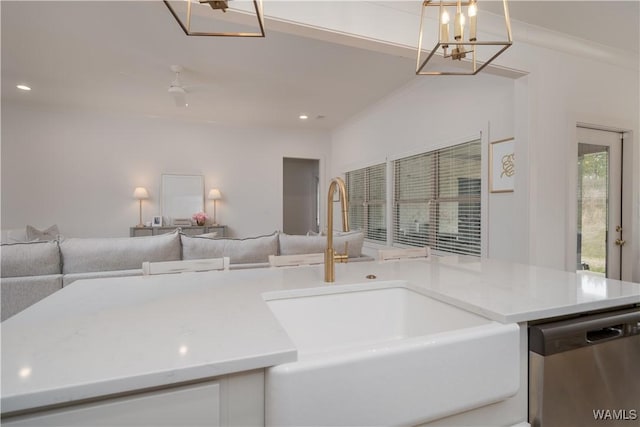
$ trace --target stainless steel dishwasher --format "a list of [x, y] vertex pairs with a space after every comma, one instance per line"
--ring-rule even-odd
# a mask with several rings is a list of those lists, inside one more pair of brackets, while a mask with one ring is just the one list
[[533, 427], [574, 426], [640, 426], [640, 308], [636, 308], [582, 316], [576, 318], [529, 326], [529, 422]]

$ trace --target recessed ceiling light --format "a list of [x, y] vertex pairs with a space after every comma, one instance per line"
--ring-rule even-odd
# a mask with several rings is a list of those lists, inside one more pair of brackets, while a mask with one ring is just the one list
[[16, 86], [18, 89], [26, 91], [30, 91], [31, 89], [30, 87], [25, 85], [20, 84]]
[[299, 117], [299, 119], [304, 120], [308, 119], [308, 116], [304, 114], [301, 114]]

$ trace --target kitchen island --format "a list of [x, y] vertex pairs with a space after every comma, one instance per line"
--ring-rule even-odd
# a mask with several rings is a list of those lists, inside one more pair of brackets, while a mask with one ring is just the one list
[[[329, 292], [359, 288], [384, 287], [389, 281], [404, 281], [425, 295], [495, 321], [522, 325], [525, 340], [527, 322], [640, 304], [640, 285], [636, 284], [493, 260], [453, 256], [421, 261], [366, 262], [336, 265], [336, 283], [324, 283], [322, 266], [260, 269], [139, 277], [85, 280], [76, 282], [2, 323], [2, 421], [17, 425], [40, 412], [53, 413], [78, 405], [94, 405], [104, 399], [123, 399], [138, 394], [179, 387], [206, 387], [206, 380], [225, 379], [212, 389], [222, 403], [233, 401], [225, 391], [224, 380], [233, 385], [242, 373], [250, 373], [248, 378], [260, 387], [260, 375], [251, 375], [272, 366], [296, 361], [297, 349], [265, 303], [265, 298], [299, 296], [322, 288]], [[526, 420], [526, 390], [521, 390], [514, 406], [520, 421]], [[231, 415], [214, 411], [219, 424], [233, 424]], [[259, 401], [251, 409], [260, 412]], [[526, 370], [522, 386], [526, 389]], [[526, 366], [526, 354], [521, 357]]]

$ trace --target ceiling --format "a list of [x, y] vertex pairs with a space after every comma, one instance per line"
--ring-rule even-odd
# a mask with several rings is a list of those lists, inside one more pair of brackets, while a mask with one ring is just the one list
[[[2, 101], [28, 98], [30, 102], [123, 112], [154, 117], [171, 117], [202, 122], [212, 122], [238, 125], [331, 128], [413, 78], [413, 61], [364, 50], [271, 31], [266, 38], [185, 37], [162, 1], [123, 2], [74, 1], [70, 2], [2, 2]], [[167, 90], [175, 76], [169, 67], [177, 63], [184, 67], [181, 79], [185, 85], [194, 87], [187, 96], [189, 108], [177, 108]], [[34, 89], [27, 93], [16, 90], [15, 86], [24, 81]], [[311, 118], [306, 123], [300, 123], [298, 116], [304, 112]]]
[[[189, 121], [254, 126], [331, 129], [414, 78], [415, 60], [268, 30], [265, 39], [185, 37], [161, 1], [69, 1], [2, 1], [2, 102], [34, 103], [73, 108], [124, 113], [149, 118], [176, 118]], [[581, 19], [573, 19], [578, 2], [512, 1], [510, 5], [512, 18], [616, 46], [621, 37], [635, 37], [636, 42], [623, 45], [638, 47], [638, 2], [579, 2]], [[187, 108], [177, 108], [167, 91], [174, 76], [169, 67], [173, 64], [183, 65], [182, 81], [189, 88]], [[17, 91], [15, 85], [24, 82], [34, 89], [29, 92]], [[500, 2], [490, 2], [489, 7], [500, 9]], [[297, 118], [302, 113], [310, 118], [304, 122]], [[600, 20], [604, 25], [591, 25]]]
[[[513, 20], [517, 20], [607, 46], [625, 50], [631, 50], [637, 54], [640, 50], [640, 0], [615, 1], [611, 0], [593, 1], [579, 1], [541, 0], [537, 1], [517, 0], [511, 0], [508, 4], [510, 15]], [[492, 13], [503, 14], [503, 6], [501, 1], [490, 1], [483, 4], [483, 8]]]

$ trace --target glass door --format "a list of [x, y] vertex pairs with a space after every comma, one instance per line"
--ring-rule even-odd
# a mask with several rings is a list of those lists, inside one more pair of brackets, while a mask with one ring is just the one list
[[582, 128], [578, 128], [578, 157], [577, 256], [578, 263], [577, 270], [616, 279], [620, 279], [621, 253], [622, 246], [620, 238], [621, 226], [621, 174], [622, 154], [620, 133]]

